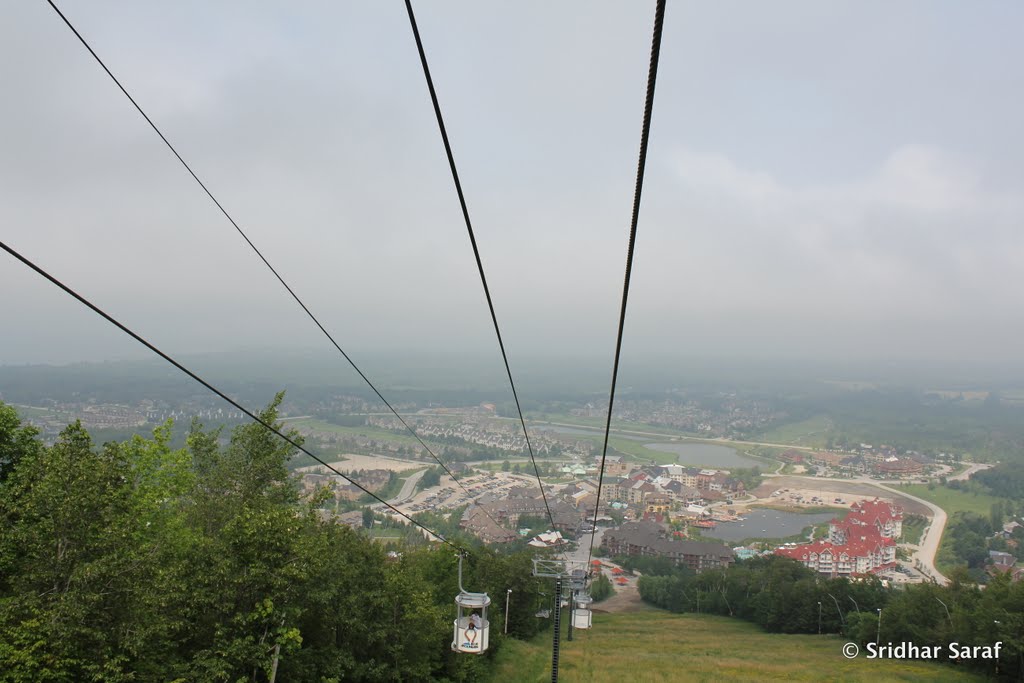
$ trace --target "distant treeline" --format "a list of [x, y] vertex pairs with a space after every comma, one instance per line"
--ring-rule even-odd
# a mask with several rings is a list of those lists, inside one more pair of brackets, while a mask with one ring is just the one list
[[[11, 408], [0, 403], [0, 681], [268, 681], [276, 663], [277, 681], [469, 681], [487, 677], [493, 652], [502, 646], [502, 628], [491, 628], [489, 654], [480, 658], [450, 652], [457, 579], [455, 554], [447, 545], [405, 550], [400, 558], [388, 559], [383, 548], [356, 531], [321, 519], [320, 499], [303, 500], [285, 465], [294, 450], [258, 424], [237, 427], [223, 445], [218, 431], [190, 430], [186, 448], [171, 450], [166, 426], [152, 437], [96, 446], [80, 424], [69, 425], [52, 447], [44, 446]], [[541, 587], [531, 574], [531, 555], [502, 555], [474, 546], [465, 566], [464, 585], [503, 597], [512, 588], [509, 634], [529, 638], [541, 627], [534, 615]], [[493, 624], [504, 622], [504, 600], [496, 600], [490, 611]], [[272, 424], [276, 419], [280, 396], [260, 416]]]
[[[1024, 502], [1024, 462], [1008, 462], [989, 469], [976, 472], [971, 476], [971, 480], [979, 483], [987, 488], [993, 495]], [[958, 482], [950, 482], [951, 487]]]

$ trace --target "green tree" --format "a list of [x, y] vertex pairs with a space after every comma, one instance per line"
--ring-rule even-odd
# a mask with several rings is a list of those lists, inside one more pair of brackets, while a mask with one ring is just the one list
[[41, 445], [36, 439], [38, 432], [33, 426], [22, 426], [17, 412], [11, 407], [0, 401], [0, 486], [6, 481], [9, 475], [23, 457], [30, 457], [37, 452]]
[[441, 476], [445, 472], [439, 465], [428, 469], [420, 480], [419, 486], [423, 488], [428, 488], [440, 485]]
[[1003, 505], [1001, 501], [996, 501], [991, 505], [990, 512], [990, 524], [992, 529], [997, 531], [1002, 529], [1004, 521]]
[[0, 500], [0, 516], [6, 532], [0, 536], [0, 573], [5, 578], [0, 594], [0, 668], [8, 680], [128, 680], [128, 662], [142, 658], [165, 631], [166, 623], [152, 612], [167, 555], [180, 539], [175, 522], [176, 496], [189, 486], [182, 454], [168, 450], [169, 428], [158, 430], [154, 443], [136, 439], [124, 445], [110, 443], [96, 450], [87, 432], [77, 422], [64, 430], [52, 448], [31, 447], [22, 453]]
[[591, 585], [591, 596], [595, 602], [601, 602], [615, 593], [614, 589], [611, 582], [605, 574], [601, 573], [594, 579]]

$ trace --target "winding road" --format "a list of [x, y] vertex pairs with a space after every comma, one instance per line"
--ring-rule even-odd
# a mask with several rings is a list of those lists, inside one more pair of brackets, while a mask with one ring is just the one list
[[402, 488], [396, 497], [387, 501], [390, 505], [397, 505], [404, 502], [413, 496], [415, 492], [415, 488], [420, 479], [426, 474], [427, 470], [423, 469], [413, 474], [406, 478]]
[[942, 508], [930, 502], [905, 492], [894, 489], [876, 482], [873, 486], [918, 502], [928, 507], [932, 512], [932, 520], [925, 530], [917, 550], [914, 553], [914, 558], [918, 560], [923, 572], [941, 585], [948, 585], [948, 579], [937, 570], [934, 565], [935, 558], [947, 520], [947, 514]]

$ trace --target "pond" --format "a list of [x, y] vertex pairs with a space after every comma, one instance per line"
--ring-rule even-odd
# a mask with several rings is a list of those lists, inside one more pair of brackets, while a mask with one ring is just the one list
[[773, 539], [784, 538], [799, 533], [806, 527], [826, 522], [835, 517], [838, 513], [820, 513], [804, 514], [761, 508], [752, 508], [741, 514], [746, 520], [733, 522], [719, 522], [714, 529], [701, 529], [703, 535], [727, 541], [739, 541], [746, 538], [768, 538]]
[[763, 462], [744, 456], [731, 447], [704, 443], [679, 442], [675, 443], [652, 443], [644, 444], [645, 448], [662, 452], [676, 454], [678, 462], [683, 465], [725, 468], [750, 468], [756, 466], [764, 466]]

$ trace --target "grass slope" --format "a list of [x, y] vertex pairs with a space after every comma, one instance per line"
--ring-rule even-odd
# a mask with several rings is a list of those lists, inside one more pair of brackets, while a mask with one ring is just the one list
[[[875, 683], [886, 681], [979, 681], [984, 679], [963, 673], [952, 666], [912, 661], [868, 660], [862, 655], [850, 661], [840, 651], [846, 640], [838, 636], [768, 634], [748, 622], [723, 617], [672, 614], [658, 609], [624, 614], [595, 614], [593, 630], [575, 633], [575, 642], [563, 643], [560, 654], [559, 680], [567, 682], [668, 683], [679, 681], [753, 681], [776, 680], [803, 681], [861, 681]], [[550, 681], [551, 639], [550, 630], [530, 642], [507, 640], [496, 656], [496, 668], [491, 683], [508, 682], [538, 683]]]
[[982, 493], [960, 491], [937, 485], [930, 489], [928, 485], [922, 484], [913, 485], [893, 487], [900, 491], [905, 491], [910, 494], [931, 502], [939, 506], [949, 515], [959, 511], [973, 512], [985, 516], [989, 515], [993, 504], [1002, 499]]

